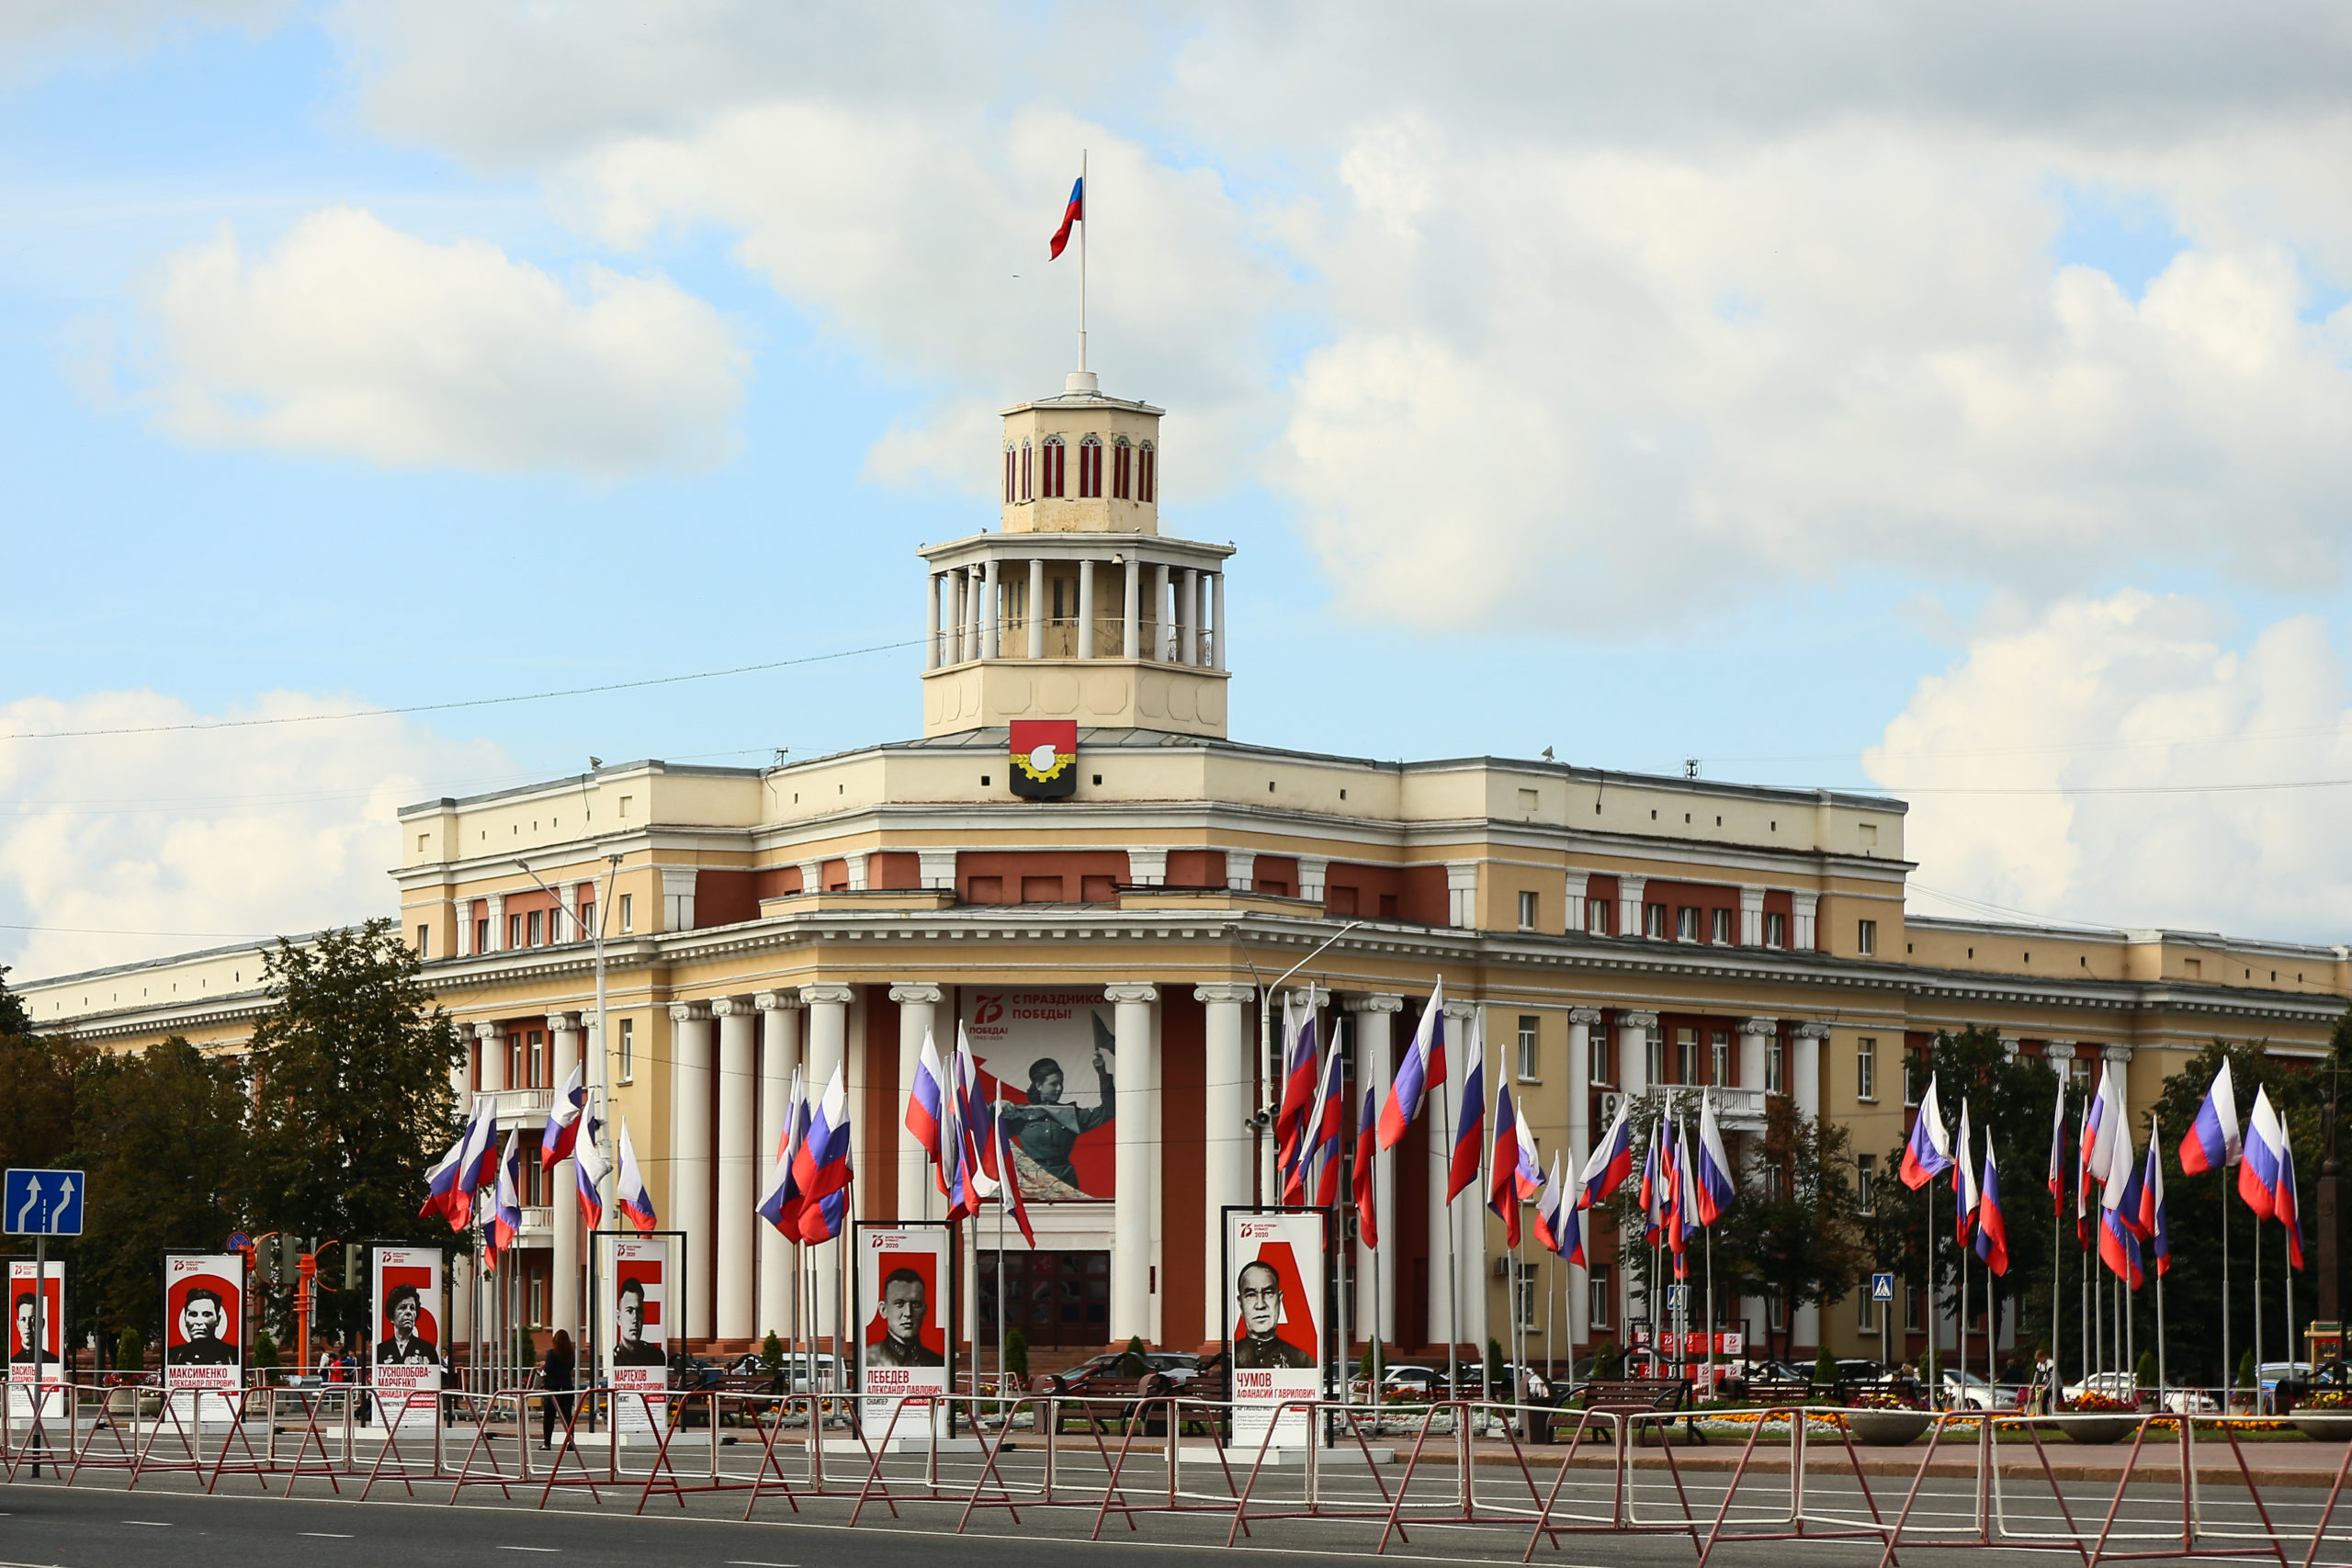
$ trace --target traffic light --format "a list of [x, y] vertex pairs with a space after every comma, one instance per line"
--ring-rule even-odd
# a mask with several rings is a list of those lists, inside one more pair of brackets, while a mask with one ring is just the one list
[[264, 1278], [272, 1286], [281, 1286], [288, 1282], [291, 1277], [294, 1242], [292, 1237], [282, 1232], [263, 1237], [260, 1243]]
[[344, 1243], [343, 1289], [356, 1292], [364, 1288], [366, 1281], [366, 1258], [364, 1249], [350, 1243]]

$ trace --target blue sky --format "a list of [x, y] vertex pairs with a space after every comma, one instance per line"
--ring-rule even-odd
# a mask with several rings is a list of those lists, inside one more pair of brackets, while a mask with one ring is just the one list
[[[1062, 6], [795, 28], [788, 13], [720, 5], [640, 16], [642, 37], [604, 7], [157, 6], [125, 0], [85, 29], [0, 31], [0, 428], [13, 477], [7, 734], [234, 716], [265, 700], [401, 707], [642, 679], [910, 641], [922, 625], [916, 546], [989, 525], [987, 410], [1058, 385], [1075, 280], [1043, 253], [1082, 144], [1098, 169], [1093, 359], [1108, 389], [1171, 409], [1164, 525], [1240, 546], [1230, 590], [1237, 738], [1395, 758], [1484, 751], [1800, 784], [2047, 788], [2046, 811], [1962, 793], [1914, 797], [1921, 882], [2039, 914], [2334, 939], [2344, 878], [2306, 852], [2327, 793], [2230, 803], [2174, 831], [2230, 847], [2156, 877], [2133, 863], [2138, 804], [2069, 790], [2326, 777], [2342, 729], [2346, 296], [2352, 211], [2324, 173], [2346, 133], [2289, 38], [2223, 59], [2204, 94], [2166, 95], [2162, 60], [2094, 67], [2079, 86], [2111, 116], [1977, 81], [1962, 63], [1892, 96], [1871, 62], [1765, 54], [1739, 102], [1657, 47], [1704, 7], [1597, 29], [1577, 81], [1498, 82], [1417, 50], [1415, 14], [1157, 9], [1076, 43]], [[0, 740], [0, 960], [36, 973], [187, 945], [147, 931], [242, 931], [360, 916], [387, 901], [383, 788], [448, 794], [639, 755], [751, 764], [912, 733], [917, 649], [902, 648], [784, 671], [337, 728], [348, 741]], [[2276, 876], [2300, 884], [2259, 897], [2216, 886]]]

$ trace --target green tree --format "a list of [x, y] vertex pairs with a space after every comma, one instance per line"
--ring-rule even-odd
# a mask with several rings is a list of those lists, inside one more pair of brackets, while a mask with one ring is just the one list
[[33, 1023], [21, 998], [6, 985], [6, 976], [11, 971], [8, 965], [0, 965], [0, 1036], [19, 1036], [32, 1034]]
[[[1871, 1258], [1852, 1176], [1850, 1140], [1844, 1128], [1803, 1116], [1788, 1098], [1775, 1096], [1768, 1100], [1766, 1125], [1743, 1169], [1737, 1198], [1718, 1224], [1714, 1282], [1720, 1297], [1751, 1295], [1781, 1302], [1783, 1325], [1792, 1325], [1800, 1305], [1835, 1303], [1852, 1289]], [[1771, 1353], [1784, 1359], [1789, 1353], [1789, 1328], [1783, 1327]]]
[[[448, 1077], [462, 1055], [461, 1038], [421, 982], [419, 961], [390, 919], [377, 919], [355, 930], [330, 931], [305, 948], [284, 942], [266, 956], [265, 977], [272, 1002], [251, 1039], [255, 1079], [253, 1146], [245, 1189], [249, 1223], [256, 1232], [277, 1230], [309, 1238], [447, 1244], [451, 1236], [443, 1221], [418, 1215], [428, 1168], [456, 1134], [457, 1110]], [[321, 1292], [320, 1323], [345, 1336], [361, 1326], [365, 1304], [352, 1292]]]
[[55, 1168], [67, 1162], [74, 1135], [76, 1073], [91, 1053], [76, 1043], [0, 1028], [0, 1166], [11, 1168]]
[[161, 1255], [168, 1249], [218, 1250], [240, 1222], [239, 1196], [247, 1158], [246, 1092], [242, 1067], [235, 1058], [207, 1056], [183, 1038], [175, 1036], [141, 1054], [85, 1055], [74, 1082], [71, 1161], [87, 1173], [84, 1235], [73, 1244], [74, 1333], [139, 1328], [150, 1341], [162, 1342]]

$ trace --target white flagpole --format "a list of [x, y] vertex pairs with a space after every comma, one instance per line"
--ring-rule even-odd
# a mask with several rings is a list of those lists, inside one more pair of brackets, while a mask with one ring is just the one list
[[1080, 239], [1080, 322], [1079, 335], [1079, 370], [1084, 372], [1087, 368], [1087, 231], [1091, 227], [1091, 211], [1093, 195], [1088, 170], [1088, 152], [1081, 150]]

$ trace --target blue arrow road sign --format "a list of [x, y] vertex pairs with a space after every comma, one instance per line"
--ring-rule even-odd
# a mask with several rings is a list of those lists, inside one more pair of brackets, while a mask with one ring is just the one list
[[1894, 1275], [1890, 1272], [1876, 1272], [1871, 1277], [1871, 1300], [1892, 1302], [1894, 1296]]
[[0, 1229], [10, 1235], [79, 1235], [83, 1228], [84, 1172], [77, 1170], [10, 1169], [6, 1172], [5, 1190], [0, 1190]]

